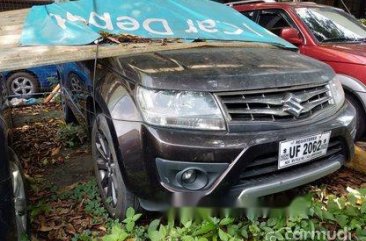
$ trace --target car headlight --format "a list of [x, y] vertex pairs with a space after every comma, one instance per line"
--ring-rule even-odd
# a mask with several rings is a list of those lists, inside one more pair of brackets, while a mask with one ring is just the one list
[[334, 79], [329, 82], [329, 86], [332, 97], [335, 105], [337, 109], [341, 108], [343, 105], [345, 101], [345, 94], [342, 85], [340, 81], [336, 76]]
[[225, 123], [223, 115], [214, 98], [210, 93], [201, 92], [181, 91], [151, 90], [142, 87], [138, 87], [137, 92], [137, 99], [145, 121], [150, 124], [159, 126], [196, 129], [217, 130], [225, 130]]

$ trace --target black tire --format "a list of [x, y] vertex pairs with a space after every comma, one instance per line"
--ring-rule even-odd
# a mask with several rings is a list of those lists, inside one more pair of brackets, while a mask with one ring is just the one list
[[364, 137], [366, 128], [366, 116], [365, 111], [361, 103], [352, 95], [348, 93], [346, 93], [346, 97], [349, 102], [353, 105], [356, 110], [356, 126], [357, 130], [356, 135], [356, 141], [358, 141]]
[[78, 122], [77, 119], [71, 109], [67, 104], [65, 100], [65, 95], [63, 95], [62, 98], [62, 105], [64, 117], [64, 120], [66, 124], [76, 124], [77, 126]]
[[[8, 77], [7, 80], [7, 87], [10, 95], [26, 95], [31, 96], [34, 94], [39, 92], [39, 83], [36, 77], [33, 75], [27, 72], [16, 72]], [[26, 83], [23, 89], [21, 86], [17, 92], [15, 87], [20, 85], [16, 83], [23, 83], [21, 82]]]
[[92, 143], [92, 150], [95, 173], [101, 197], [106, 208], [110, 215], [114, 218], [124, 219], [127, 209], [131, 207], [138, 211], [139, 208], [139, 203], [137, 197], [129, 191], [124, 183], [120, 167], [118, 163], [117, 155], [113, 140], [112, 134], [108, 124], [108, 121], [103, 114], [98, 114], [94, 120], [91, 137]]
[[76, 124], [77, 126], [78, 122], [74, 114], [70, 108], [66, 103], [63, 107], [64, 111], [64, 119], [67, 124]]

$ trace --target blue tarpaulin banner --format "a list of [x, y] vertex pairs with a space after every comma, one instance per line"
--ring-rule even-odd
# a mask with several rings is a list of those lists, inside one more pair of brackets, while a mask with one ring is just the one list
[[295, 47], [251, 21], [240, 13], [225, 5], [207, 0], [80, 0], [70, 2], [58, 3], [42, 6], [36, 6], [31, 9], [26, 19], [21, 39], [21, 45], [80, 45], [89, 44], [101, 37], [99, 33], [104, 32], [116, 34], [129, 34], [152, 39], [177, 38], [186, 41], [192, 41], [198, 39], [204, 40], [260, 42], [273, 44], [291, 48]]

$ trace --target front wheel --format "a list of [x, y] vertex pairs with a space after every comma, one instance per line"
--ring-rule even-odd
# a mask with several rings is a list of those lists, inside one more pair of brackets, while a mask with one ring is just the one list
[[98, 114], [94, 120], [91, 139], [92, 139], [92, 150], [95, 173], [100, 193], [104, 204], [110, 215], [114, 218], [118, 218], [122, 219], [125, 217], [126, 211], [130, 206], [136, 210], [139, 206], [138, 201], [135, 195], [127, 190], [127, 188], [123, 180], [121, 170], [118, 161], [115, 147], [113, 143], [112, 135], [106, 118], [103, 114]]
[[39, 91], [39, 86], [37, 78], [31, 74], [26, 72], [18, 72], [13, 74], [7, 79], [7, 81], [8, 89], [11, 95], [22, 96], [31, 96]]

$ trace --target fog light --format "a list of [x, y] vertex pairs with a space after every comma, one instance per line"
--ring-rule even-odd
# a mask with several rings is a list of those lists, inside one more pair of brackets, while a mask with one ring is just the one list
[[196, 168], [188, 168], [176, 174], [176, 178], [178, 182], [178, 183], [186, 189], [191, 190], [199, 190], [204, 188], [208, 183], [208, 175], [204, 170]]
[[197, 176], [196, 170], [192, 169], [190, 169], [186, 171], [182, 174], [182, 178], [181, 178], [183, 183], [191, 184], [192, 183], [196, 180]]
[[228, 167], [230, 163], [218, 163], [188, 162], [167, 160], [156, 158], [156, 165], [159, 174], [160, 180], [163, 186], [170, 191], [196, 191], [207, 190]]

